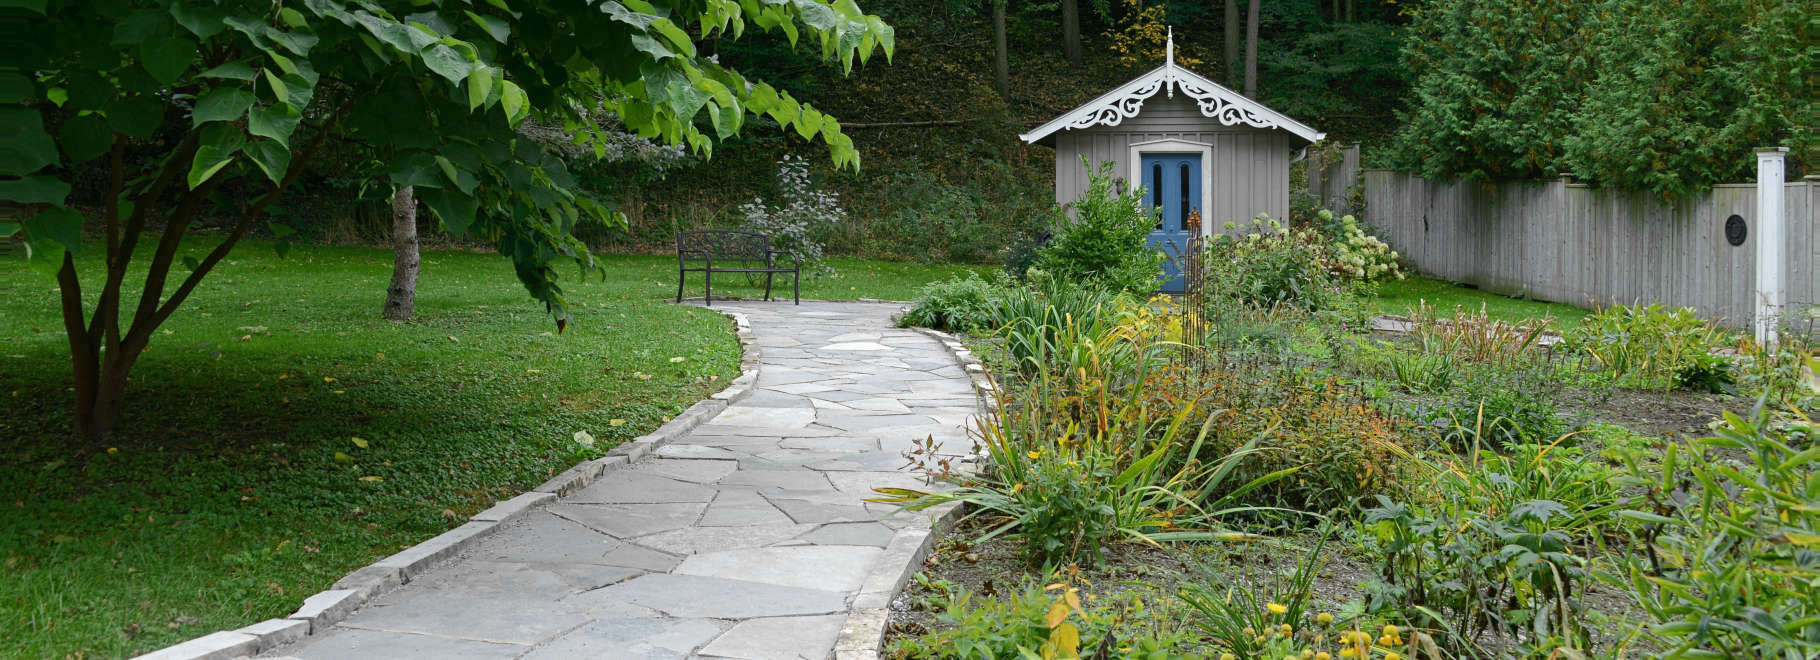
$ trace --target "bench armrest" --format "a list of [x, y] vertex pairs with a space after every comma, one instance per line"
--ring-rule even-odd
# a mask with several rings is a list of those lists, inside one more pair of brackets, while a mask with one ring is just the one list
[[796, 267], [800, 267], [801, 259], [792, 253], [787, 251], [777, 250], [766, 250], [766, 259], [768, 267], [775, 267], [776, 262], [775, 257], [779, 255], [788, 256]]

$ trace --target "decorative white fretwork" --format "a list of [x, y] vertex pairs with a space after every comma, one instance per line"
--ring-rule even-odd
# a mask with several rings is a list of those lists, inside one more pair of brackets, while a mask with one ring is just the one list
[[1165, 64], [1021, 136], [1026, 143], [1034, 143], [1060, 130], [1077, 130], [1100, 126], [1117, 126], [1125, 120], [1138, 115], [1147, 99], [1162, 91], [1171, 99], [1178, 89], [1186, 96], [1195, 100], [1201, 114], [1226, 126], [1245, 125], [1263, 129], [1283, 129], [1311, 143], [1324, 139], [1324, 134], [1266, 107], [1255, 101], [1177, 65], [1174, 56], [1172, 28], [1166, 41]]

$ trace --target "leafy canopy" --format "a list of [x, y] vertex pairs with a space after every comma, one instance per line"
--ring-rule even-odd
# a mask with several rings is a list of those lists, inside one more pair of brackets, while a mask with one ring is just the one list
[[[518, 275], [532, 295], [566, 319], [552, 263], [564, 257], [591, 269], [585, 246], [570, 233], [579, 223], [619, 223], [621, 216], [580, 191], [563, 161], [514, 129], [529, 117], [560, 125], [580, 144], [602, 153], [610, 139], [596, 118], [617, 117], [628, 130], [704, 153], [761, 114], [808, 140], [823, 140], [837, 165], [858, 167], [858, 154], [836, 120], [764, 83], [749, 81], [702, 52], [697, 42], [739, 37], [750, 28], [782, 37], [850, 70], [854, 60], [893, 50], [892, 29], [848, 0], [372, 0], [368, 1], [26, 0], [0, 10], [32, 24], [0, 79], [0, 200], [29, 206], [24, 223], [0, 223], [0, 236], [23, 232], [33, 262], [53, 267], [79, 255], [83, 215], [68, 206], [74, 176], [105, 155], [113, 178], [103, 199], [110, 265], [116, 252], [130, 260], [133, 241], [150, 214], [161, 214], [178, 235], [201, 210], [232, 218], [229, 245], [253, 225], [299, 173], [325, 135], [354, 141], [389, 156], [385, 174], [394, 185], [416, 185], [418, 197], [450, 233], [488, 240], [515, 263]], [[245, 203], [210, 194], [229, 183], [270, 193]], [[200, 277], [219, 257], [211, 254], [191, 276]]]

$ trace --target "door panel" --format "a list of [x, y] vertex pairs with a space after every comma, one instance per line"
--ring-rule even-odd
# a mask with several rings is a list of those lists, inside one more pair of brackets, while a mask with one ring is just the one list
[[1140, 167], [1147, 205], [1160, 211], [1158, 224], [1148, 237], [1149, 246], [1166, 254], [1162, 291], [1176, 293], [1183, 292], [1184, 282], [1180, 269], [1181, 253], [1200, 230], [1197, 218], [1205, 211], [1200, 208], [1202, 191], [1200, 154], [1153, 153], [1141, 155]]

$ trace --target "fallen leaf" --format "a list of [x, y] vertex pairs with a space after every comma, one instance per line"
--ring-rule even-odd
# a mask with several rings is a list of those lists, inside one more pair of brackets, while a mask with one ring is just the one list
[[617, 427], [621, 426], [625, 424], [627, 420], [622, 418], [615, 418], [610, 420], [609, 424], [613, 427]]
[[383, 482], [383, 478], [379, 476], [373, 475], [369, 475], [360, 477], [359, 480], [365, 482], [375, 482], [373, 483]]
[[322, 382], [329, 383], [333, 383], [338, 381], [338, 379], [334, 377], [324, 377]]
[[351, 442], [356, 446], [360, 448], [365, 449], [369, 447], [369, 442], [363, 438], [357, 437], [352, 437]]
[[675, 356], [677, 357], [672, 357], [668, 360], [673, 363], [678, 363], [683, 362], [687, 359], [681, 356]]

